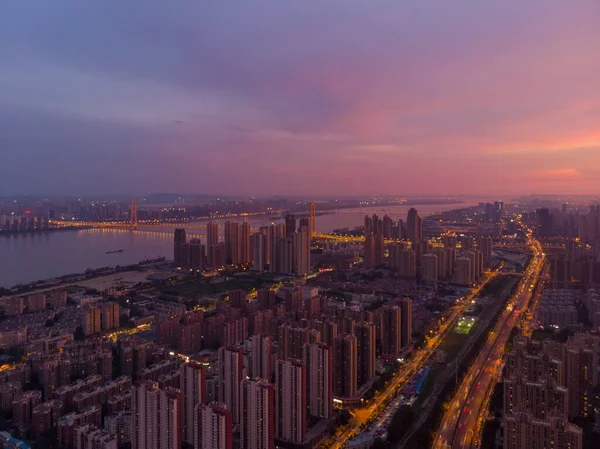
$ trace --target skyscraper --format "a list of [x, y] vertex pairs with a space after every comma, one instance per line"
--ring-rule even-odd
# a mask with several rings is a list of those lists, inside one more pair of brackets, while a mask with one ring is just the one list
[[231, 264], [239, 264], [239, 244], [238, 240], [239, 234], [239, 224], [231, 221], [226, 221], [224, 227], [224, 232], [225, 254], [226, 263]]
[[371, 322], [360, 322], [355, 325], [354, 334], [357, 339], [358, 364], [357, 369], [358, 373], [357, 380], [357, 384], [359, 387], [363, 385], [373, 378], [375, 374], [376, 346], [376, 325]]
[[411, 342], [412, 336], [412, 300], [409, 298], [403, 298], [400, 305], [401, 309], [401, 345], [403, 349]]
[[300, 276], [306, 276], [310, 271], [310, 252], [311, 238], [308, 227], [302, 226], [297, 233], [294, 234], [294, 240], [296, 251], [295, 250], [296, 258], [296, 274]]
[[241, 443], [242, 449], [274, 449], [275, 423], [275, 391], [272, 384], [264, 379], [246, 379], [242, 381], [240, 394], [241, 398], [241, 423], [240, 427], [241, 433]]
[[184, 228], [175, 229], [174, 236], [174, 262], [175, 266], [182, 266], [182, 262], [181, 251], [182, 245], [186, 245], [186, 232]]
[[306, 364], [307, 376], [307, 403], [309, 415], [316, 418], [322, 418], [326, 419], [331, 416], [333, 404], [333, 352], [331, 347], [323, 343], [316, 343], [304, 346], [304, 363]]
[[180, 379], [183, 414], [183, 442], [194, 445], [194, 412], [199, 405], [206, 403], [206, 379], [204, 367], [200, 362], [188, 362], [180, 367]]
[[416, 209], [412, 208], [408, 211], [407, 222], [407, 238], [413, 242], [422, 240], [422, 219], [418, 214]]
[[251, 263], [250, 240], [250, 223], [245, 222], [240, 225], [240, 236], [239, 240], [240, 248], [240, 255], [241, 263], [246, 264]]
[[180, 449], [182, 440], [182, 414], [181, 397], [179, 391], [174, 389], [160, 389], [157, 383], [150, 381], [146, 382], [138, 382], [132, 386], [132, 393], [131, 406], [132, 420], [131, 437], [132, 449]]
[[434, 282], [438, 282], [438, 257], [434, 254], [423, 254], [421, 257], [421, 275], [425, 281]]
[[94, 306], [86, 306], [83, 311], [83, 331], [86, 336], [96, 334], [101, 332], [101, 311], [100, 307]]
[[343, 397], [347, 398], [355, 395], [357, 390], [357, 360], [358, 356], [357, 352], [357, 338], [351, 334], [339, 334], [334, 341], [334, 395], [338, 397]]
[[216, 402], [212, 402], [208, 405], [198, 405], [196, 412], [196, 437], [194, 449], [203, 449], [207, 448], [216, 449], [232, 449], [233, 442], [232, 431], [233, 425], [231, 412], [224, 403]]
[[273, 369], [272, 366], [272, 340], [270, 336], [263, 334], [257, 334], [252, 336], [251, 341], [251, 357], [252, 367], [251, 372], [253, 378], [262, 378], [271, 381]]
[[395, 305], [385, 305], [380, 310], [381, 346], [383, 355], [393, 358], [395, 358], [400, 354], [402, 346], [401, 341], [401, 308]]
[[291, 237], [296, 231], [296, 219], [295, 215], [291, 214], [287, 214], [285, 218], [285, 223], [286, 237]]
[[218, 234], [218, 223], [216, 222], [212, 222], [212, 221], [207, 224], [206, 228], [207, 234], [207, 247], [209, 247], [213, 245], [217, 245], [219, 241]]
[[239, 396], [240, 388], [240, 384], [242, 380], [243, 360], [243, 352], [242, 348], [233, 346], [219, 348], [220, 383], [219, 394], [220, 400], [226, 404], [228, 409], [232, 412], [233, 423], [238, 424], [240, 417], [240, 401]]
[[278, 360], [276, 368], [276, 390], [275, 413], [275, 437], [284, 441], [295, 444], [302, 444], [306, 439], [307, 422], [306, 421], [306, 366], [300, 360]]
[[393, 221], [389, 216], [385, 215], [382, 220], [382, 233], [385, 239], [389, 239], [392, 238]]
[[311, 239], [316, 233], [316, 206], [315, 202], [310, 202], [309, 219], [309, 228]]

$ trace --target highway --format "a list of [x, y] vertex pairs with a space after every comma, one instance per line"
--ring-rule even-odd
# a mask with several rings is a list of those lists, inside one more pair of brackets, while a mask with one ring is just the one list
[[475, 361], [471, 366], [467, 375], [448, 407], [436, 436], [433, 447], [441, 449], [449, 447], [456, 448], [469, 448], [477, 446], [484, 416], [487, 412], [487, 406], [497, 380], [501, 374], [504, 349], [512, 330], [518, 323], [522, 312], [527, 309], [529, 302], [533, 295], [533, 288], [544, 267], [545, 257], [540, 243], [534, 239], [529, 231], [529, 242], [533, 252], [533, 258], [515, 292], [506, 307]]
[[414, 353], [412, 358], [406, 362], [395, 377], [391, 380], [384, 390], [375, 396], [367, 407], [357, 410], [353, 419], [346, 429], [338, 436], [330, 447], [336, 449], [344, 448], [345, 442], [360, 433], [360, 427], [368, 421], [377, 418], [379, 414], [383, 412], [387, 403], [395, 397], [396, 391], [404, 385], [429, 359], [446, 336], [454, 327], [466, 308], [471, 304], [471, 300], [476, 297], [484, 286], [491, 280], [499, 274], [499, 269], [488, 273], [484, 279], [472, 290], [467, 294], [461, 303], [452, 310], [450, 316], [443, 323], [439, 325], [434, 337], [429, 339], [424, 345]]

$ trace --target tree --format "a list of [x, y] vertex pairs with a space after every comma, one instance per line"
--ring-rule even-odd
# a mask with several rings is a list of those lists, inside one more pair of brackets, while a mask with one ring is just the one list
[[414, 420], [414, 413], [412, 407], [407, 405], [403, 405], [397, 410], [392, 419], [390, 425], [388, 429], [388, 440], [392, 443], [398, 443], [403, 437], [406, 432], [406, 430], [410, 427]]
[[350, 412], [346, 409], [343, 409], [340, 413], [340, 421], [341, 425], [345, 425], [348, 424], [349, 420], [350, 420], [351, 416]]

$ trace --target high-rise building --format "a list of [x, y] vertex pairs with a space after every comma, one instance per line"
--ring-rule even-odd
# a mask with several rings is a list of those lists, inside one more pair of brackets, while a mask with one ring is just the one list
[[293, 235], [296, 231], [296, 219], [295, 215], [291, 214], [287, 214], [285, 218], [285, 225], [286, 237], [292, 237]]
[[364, 218], [364, 234], [365, 238], [368, 237], [373, 234], [373, 223], [372, 218], [367, 215]]
[[240, 247], [239, 236], [240, 238], [239, 224], [235, 222], [230, 221], [226, 221], [224, 227], [224, 232], [225, 254], [226, 263], [231, 264], [240, 264]]
[[261, 232], [259, 232], [252, 235], [250, 239], [251, 243], [252, 267], [253, 271], [263, 272], [266, 268], [268, 261], [268, 236]]
[[241, 398], [241, 414], [240, 437], [242, 449], [274, 449], [275, 427], [275, 391], [272, 384], [264, 379], [246, 379], [242, 381], [240, 394]]
[[467, 257], [460, 257], [456, 259], [456, 279], [455, 279], [458, 284], [468, 285], [474, 283], [474, 278], [472, 272], [472, 265], [471, 260]]
[[204, 367], [200, 362], [189, 362], [184, 364], [180, 368], [180, 380], [183, 415], [183, 441], [191, 445], [194, 444], [194, 412], [199, 405], [206, 403], [206, 377]]
[[251, 262], [250, 237], [250, 224], [247, 222], [243, 222], [240, 227], [240, 236], [239, 240], [240, 248], [240, 255], [241, 263], [246, 264]]
[[316, 418], [327, 419], [331, 416], [333, 404], [333, 352], [331, 347], [323, 343], [315, 343], [304, 346], [304, 362], [306, 366], [307, 374], [307, 403], [309, 415]]
[[382, 354], [395, 359], [400, 353], [402, 348], [401, 339], [401, 308], [395, 305], [385, 305], [379, 310], [380, 317], [381, 339], [381, 346]]
[[492, 256], [492, 237], [480, 237], [478, 240], [478, 250], [481, 251], [484, 263], [488, 264]]
[[304, 345], [319, 342], [321, 341], [320, 331], [308, 328], [301, 328], [287, 324], [280, 326], [279, 325], [278, 334], [279, 358], [284, 360], [291, 359], [302, 359], [304, 353], [303, 350]]
[[408, 211], [407, 220], [407, 238], [413, 242], [422, 240], [422, 220], [418, 213], [416, 209], [412, 208]]
[[149, 381], [147, 382], [138, 382], [132, 386], [131, 412], [132, 418], [132, 426], [131, 437], [132, 449], [180, 449], [182, 442], [182, 416], [181, 395], [177, 389], [160, 389], [157, 383]]
[[270, 336], [263, 334], [257, 334], [251, 337], [251, 373], [253, 378], [261, 378], [271, 380], [273, 371], [272, 364], [272, 340]]
[[433, 254], [423, 254], [421, 257], [421, 275], [425, 281], [434, 282], [438, 282], [438, 259], [437, 255]]
[[316, 233], [316, 206], [315, 202], [310, 202], [309, 208], [309, 228], [311, 239]]
[[306, 441], [306, 437], [307, 423], [306, 418], [306, 400], [307, 396], [306, 391], [306, 366], [300, 360], [278, 360], [276, 367], [276, 390], [275, 413], [275, 438], [294, 444], [300, 444]]
[[400, 276], [410, 278], [415, 278], [417, 271], [416, 254], [414, 250], [410, 249], [401, 249], [398, 253], [398, 272]]
[[206, 226], [207, 238], [207, 247], [209, 247], [213, 245], [217, 245], [219, 242], [219, 234], [218, 224], [219, 223], [210, 221]]
[[537, 226], [537, 235], [540, 237], [549, 237], [553, 235], [553, 217], [550, 213], [549, 209], [545, 208], [541, 208], [536, 210]]
[[233, 429], [232, 414], [224, 403], [214, 401], [207, 405], [202, 404], [197, 407], [195, 414], [196, 429], [195, 434], [194, 449], [203, 449], [207, 448], [216, 449], [232, 449], [233, 445]]
[[385, 215], [382, 220], [382, 233], [384, 238], [387, 239], [393, 238], [392, 237], [393, 221], [389, 216]]
[[270, 226], [269, 237], [269, 272], [281, 272], [281, 269], [283, 262], [281, 258], [280, 246], [282, 241], [285, 241], [285, 225], [282, 223], [276, 224], [278, 225], [273, 224]]
[[100, 307], [94, 306], [87, 306], [83, 311], [83, 331], [86, 336], [93, 335], [101, 332], [101, 311]]
[[403, 349], [411, 342], [412, 336], [412, 300], [409, 298], [403, 298], [400, 303], [401, 311], [401, 343]]
[[358, 356], [357, 367], [358, 372], [357, 383], [359, 387], [371, 380], [375, 374], [376, 348], [376, 325], [371, 322], [360, 322], [355, 325], [354, 334], [357, 339], [357, 352]]
[[202, 244], [200, 239], [195, 238], [190, 240], [188, 245], [189, 249], [189, 268], [196, 269], [202, 269], [205, 267], [206, 259], [206, 247]]
[[296, 251], [296, 274], [300, 276], [304, 276], [310, 273], [310, 254], [311, 236], [308, 228], [304, 226], [301, 226], [296, 234], [294, 234]]
[[334, 341], [334, 396], [347, 398], [352, 397], [356, 394], [357, 388], [357, 379], [358, 375], [357, 362], [358, 357], [357, 338], [351, 334], [339, 334]]
[[175, 229], [174, 236], [174, 262], [175, 266], [183, 266], [182, 255], [182, 246], [186, 244], [186, 232], [184, 228]]
[[106, 331], [118, 328], [119, 326], [119, 312], [120, 308], [118, 303], [114, 302], [108, 302], [101, 305], [101, 327], [103, 331]]
[[504, 435], [504, 449], [513, 449], [549, 448], [558, 449], [582, 449], [583, 445], [583, 430], [579, 427], [568, 422], [566, 418], [562, 417], [552, 417], [548, 419], [535, 419], [530, 413], [517, 413], [519, 414], [505, 416], [503, 421]]
[[243, 366], [243, 351], [241, 347], [231, 346], [219, 348], [220, 383], [219, 394], [220, 400], [226, 404], [228, 409], [232, 411], [232, 417], [234, 424], [239, 423], [240, 415], [240, 402], [239, 398], [240, 384], [242, 380]]

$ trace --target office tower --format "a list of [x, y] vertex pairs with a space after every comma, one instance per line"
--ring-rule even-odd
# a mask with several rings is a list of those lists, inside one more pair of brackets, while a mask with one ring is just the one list
[[307, 396], [306, 391], [306, 366], [300, 360], [278, 360], [276, 367], [276, 390], [275, 413], [275, 438], [294, 444], [302, 444], [306, 439], [307, 422], [306, 421], [306, 400]]
[[413, 242], [422, 240], [422, 219], [418, 214], [416, 209], [412, 208], [408, 211], [407, 220], [407, 238]]
[[358, 360], [357, 338], [351, 334], [339, 334], [334, 341], [334, 368], [333, 372], [334, 378], [334, 396], [341, 397], [347, 398], [352, 397], [357, 393], [357, 379], [358, 375], [357, 358]]
[[287, 214], [285, 218], [285, 225], [286, 237], [292, 237], [293, 235], [296, 231], [296, 219], [295, 215], [291, 214]]
[[157, 383], [151, 381], [135, 383], [132, 387], [131, 412], [132, 420], [131, 438], [132, 449], [180, 449], [182, 442], [182, 416], [181, 395], [177, 389], [160, 389]]
[[196, 269], [202, 269], [205, 267], [206, 253], [206, 247], [202, 244], [200, 239], [195, 238], [191, 239], [188, 245], [189, 249], [189, 268]]
[[101, 308], [94, 306], [86, 306], [83, 311], [83, 331], [86, 336], [96, 334], [101, 332]]
[[421, 275], [425, 281], [433, 282], [437, 282], [438, 278], [438, 257], [434, 254], [423, 254], [421, 257]]
[[417, 272], [416, 255], [415, 251], [411, 249], [401, 249], [398, 254], [398, 272], [400, 276], [405, 277], [411, 278], [415, 277]]
[[478, 240], [478, 249], [482, 254], [483, 259], [484, 263], [488, 264], [492, 256], [492, 237], [480, 237]]
[[400, 303], [401, 313], [401, 345], [403, 349], [411, 342], [412, 336], [412, 300], [409, 298], [403, 298]]
[[213, 222], [211, 221], [206, 225], [207, 237], [207, 247], [209, 247], [213, 245], [217, 245], [219, 242], [219, 238], [218, 233], [219, 231], [217, 222]]
[[385, 215], [382, 220], [382, 233], [384, 238], [387, 239], [393, 238], [392, 237], [393, 221], [389, 216]]
[[175, 266], [182, 266], [181, 249], [182, 245], [186, 245], [186, 233], [185, 229], [179, 228], [175, 229], [174, 236], [174, 262]]
[[371, 218], [367, 214], [364, 218], [364, 234], [365, 238], [368, 237], [373, 234], [373, 223]]
[[304, 346], [304, 362], [306, 366], [307, 374], [307, 406], [309, 415], [316, 418], [327, 419], [331, 416], [333, 405], [333, 351], [331, 347], [323, 343], [315, 343]]
[[240, 417], [240, 406], [239, 399], [240, 383], [242, 379], [243, 361], [243, 352], [242, 348], [233, 346], [219, 348], [220, 383], [219, 394], [220, 400], [226, 404], [228, 409], [232, 411], [232, 417], [234, 424], [238, 424]]
[[310, 253], [311, 237], [309, 233], [309, 229], [305, 226], [301, 226], [296, 234], [294, 234], [296, 251], [296, 274], [300, 276], [304, 276], [310, 273]]
[[240, 438], [242, 449], [274, 449], [275, 427], [275, 391], [273, 385], [264, 379], [244, 379], [241, 384], [241, 422], [240, 429], [241, 433]]
[[194, 445], [194, 412], [199, 405], [206, 403], [206, 377], [204, 368], [202, 364], [194, 361], [183, 364], [180, 368], [180, 379], [182, 403], [183, 415], [183, 442]]
[[310, 202], [309, 209], [309, 228], [311, 239], [316, 233], [316, 206], [315, 202]]
[[472, 265], [471, 260], [467, 257], [461, 257], [456, 259], [456, 283], [465, 285], [472, 284], [474, 280], [472, 273]]
[[380, 316], [381, 342], [382, 355], [394, 358], [400, 354], [402, 346], [401, 341], [401, 308], [395, 305], [384, 305], [379, 312]]
[[273, 369], [272, 366], [272, 341], [271, 337], [265, 334], [257, 334], [252, 336], [251, 341], [251, 373], [253, 378], [263, 378], [271, 381]]
[[216, 449], [232, 449], [233, 445], [233, 430], [232, 413], [227, 408], [226, 404], [214, 401], [207, 405], [201, 404], [195, 409], [195, 419], [192, 420], [196, 423], [195, 439], [194, 442], [194, 449], [203, 449], [207, 448]]
[[357, 339], [357, 352], [358, 356], [357, 367], [357, 384], [359, 387], [363, 385], [373, 378], [375, 374], [376, 346], [376, 325], [371, 322], [360, 322], [355, 325], [354, 334]]

